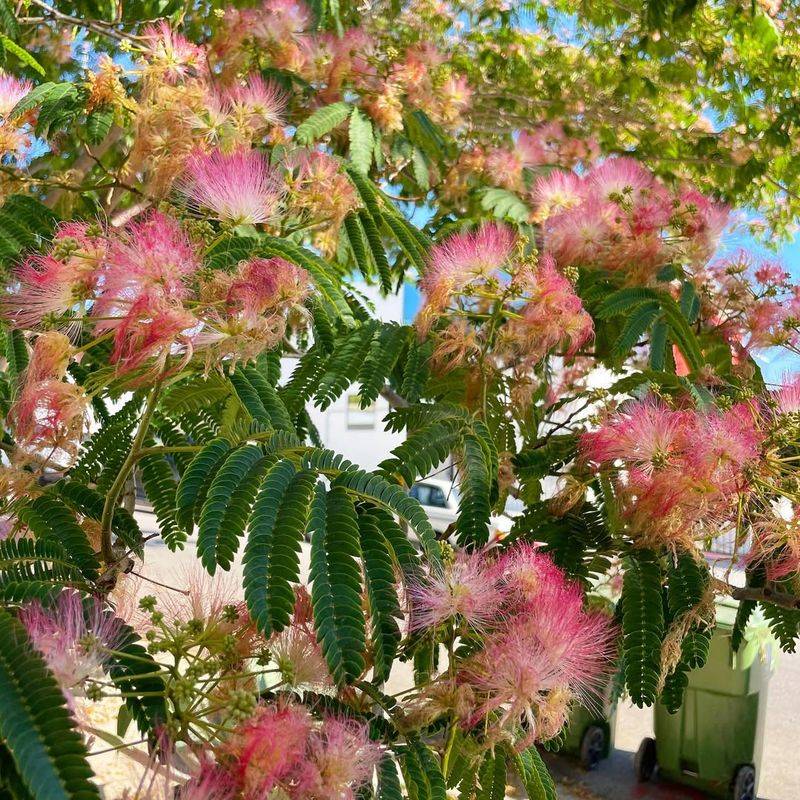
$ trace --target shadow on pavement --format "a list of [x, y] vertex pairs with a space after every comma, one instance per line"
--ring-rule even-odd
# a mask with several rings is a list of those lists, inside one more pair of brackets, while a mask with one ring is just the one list
[[640, 783], [635, 777], [633, 764], [634, 752], [617, 749], [593, 771], [585, 771], [573, 760], [566, 756], [543, 753], [543, 757], [557, 782], [559, 800], [704, 800], [710, 796], [693, 789], [659, 779], [657, 773], [650, 782]]

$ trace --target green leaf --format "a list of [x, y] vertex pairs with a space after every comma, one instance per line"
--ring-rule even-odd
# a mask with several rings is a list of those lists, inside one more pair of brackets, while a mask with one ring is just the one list
[[369, 605], [371, 625], [370, 637], [372, 645], [374, 666], [373, 681], [382, 682], [388, 679], [401, 636], [397, 621], [402, 615], [396, 592], [392, 547], [384, 537], [376, 517], [369, 514], [361, 514], [358, 518], [359, 533]]
[[626, 357], [660, 313], [660, 305], [657, 300], [643, 302], [632, 311], [621, 333], [612, 348], [612, 355], [619, 359]]
[[228, 570], [237, 551], [260, 481], [270, 464], [259, 446], [249, 444], [236, 450], [219, 469], [211, 483], [199, 517], [197, 547], [202, 564], [210, 574], [214, 574], [218, 565]]
[[514, 192], [501, 188], [494, 187], [484, 190], [481, 199], [481, 206], [484, 210], [489, 211], [497, 218], [519, 223], [527, 222], [531, 215], [531, 210]]
[[505, 751], [499, 747], [487, 753], [479, 769], [477, 781], [478, 785], [474, 800], [504, 800], [506, 793], [507, 772]]
[[298, 126], [295, 134], [295, 138], [298, 144], [306, 146], [330, 132], [341, 123], [350, 115], [352, 107], [349, 103], [340, 101], [318, 109]]
[[489, 532], [491, 480], [484, 447], [478, 437], [470, 433], [463, 436], [461, 465], [462, 479], [460, 487], [460, 496], [456, 528], [460, 545], [481, 545], [488, 541]]
[[219, 437], [207, 443], [192, 461], [178, 484], [176, 495], [176, 518], [178, 522], [187, 532], [191, 532], [194, 521], [198, 518], [206, 492], [216, 472], [227, 457], [232, 447], [231, 443], [227, 438]]
[[380, 277], [382, 289], [387, 292], [391, 290], [392, 282], [392, 273], [381, 238], [377, 224], [368, 209], [360, 209], [357, 213], [362, 227], [373, 259]]
[[23, 626], [4, 609], [0, 609], [0, 738], [6, 743], [25, 786], [37, 800], [100, 800], [99, 790], [92, 780], [93, 774], [87, 762], [87, 750], [81, 737], [75, 730], [62, 693], [41, 656], [28, 639]]
[[12, 6], [7, 0], [0, 0], [0, 26], [4, 32], [13, 39], [18, 39], [20, 34], [20, 30], [18, 22]]
[[[5, 49], [12, 54], [24, 64], [32, 69], [43, 77], [45, 74], [45, 70], [33, 56], [26, 50], [21, 47], [6, 35], [0, 33], [0, 41]], [[6, 16], [0, 13], [0, 17], [6, 22]]]
[[171, 465], [165, 456], [160, 454], [152, 454], [141, 458], [139, 462], [140, 474], [147, 499], [152, 504], [161, 538], [171, 551], [183, 549], [187, 536], [186, 530], [179, 524], [176, 515], [177, 482]]
[[396, 764], [392, 755], [385, 755], [378, 766], [378, 790], [377, 794], [378, 800], [403, 800], [403, 796], [399, 777]]
[[244, 554], [244, 593], [246, 602], [254, 621], [266, 636], [283, 629], [289, 622], [294, 605], [293, 585], [300, 581], [300, 566], [299, 555], [303, 538], [307, 525], [309, 509], [315, 481], [314, 473], [306, 470], [298, 472], [290, 461], [284, 459], [273, 466], [264, 480], [251, 513], [248, 539]]
[[315, 630], [331, 674], [339, 684], [355, 681], [365, 670], [364, 652], [366, 642], [364, 617], [361, 607], [361, 573], [359, 564], [360, 550], [358, 525], [354, 504], [343, 487], [335, 485], [326, 493], [322, 485], [317, 484], [308, 527], [311, 533], [311, 563], [310, 578]]
[[66, 126], [80, 111], [80, 97], [77, 87], [71, 83], [59, 83], [54, 86], [42, 100], [38, 115], [37, 114], [35, 131], [38, 135], [46, 137], [55, 129]]
[[600, 304], [594, 313], [597, 318], [604, 319], [626, 313], [641, 303], [650, 300], [654, 300], [661, 303], [665, 295], [657, 290], [643, 287], [628, 287], [616, 291], [606, 297]]
[[656, 554], [649, 550], [639, 549], [624, 560], [624, 570], [622, 596], [622, 622], [626, 685], [632, 700], [637, 706], [652, 705], [657, 697], [661, 667], [661, 646], [664, 634], [664, 619], [661, 568]]
[[99, 572], [99, 563], [85, 532], [78, 524], [74, 516], [60, 500], [51, 495], [44, 493], [19, 510], [19, 519], [33, 531], [38, 539], [59, 543], [80, 568], [84, 576], [89, 580], [95, 580]]
[[397, 748], [401, 766], [410, 800], [446, 800], [446, 790], [445, 783], [438, 760], [431, 748], [415, 736], [407, 736], [407, 745]]
[[353, 167], [361, 173], [366, 175], [369, 171], [372, 162], [374, 145], [373, 129], [371, 120], [363, 115], [357, 107], [353, 107], [350, 117], [349, 132], [349, 157]]
[[101, 107], [92, 112], [87, 118], [87, 139], [90, 144], [96, 145], [102, 143], [107, 136], [114, 122], [115, 116], [115, 110], [111, 107]]
[[555, 785], [538, 751], [534, 745], [518, 753], [511, 751], [507, 748], [510, 760], [514, 765], [526, 791], [529, 800], [557, 800], [557, 793]]

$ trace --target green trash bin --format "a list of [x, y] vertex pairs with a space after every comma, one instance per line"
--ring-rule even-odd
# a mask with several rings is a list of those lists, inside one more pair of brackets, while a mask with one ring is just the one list
[[576, 703], [571, 710], [563, 741], [558, 752], [569, 754], [578, 758], [585, 769], [594, 769], [602, 759], [608, 758], [614, 746], [617, 704], [612, 682], [609, 683], [604, 692], [602, 700], [597, 707], [590, 708]]
[[654, 720], [655, 739], [644, 739], [636, 756], [636, 771], [640, 780], [646, 780], [657, 766], [661, 775], [670, 780], [699, 789], [714, 796], [734, 800], [755, 800], [762, 753], [767, 690], [770, 668], [769, 661], [752, 652], [747, 656], [742, 649], [735, 655], [731, 649], [730, 639], [738, 605], [735, 601], [727, 599], [717, 602], [717, 625], [711, 641], [707, 663], [701, 668], [690, 672], [682, 707], [673, 715], [660, 703], [655, 707]]

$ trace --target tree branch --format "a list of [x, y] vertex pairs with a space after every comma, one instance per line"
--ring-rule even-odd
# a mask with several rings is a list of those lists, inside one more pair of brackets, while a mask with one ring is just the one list
[[787, 593], [781, 592], [777, 592], [767, 587], [760, 588], [750, 587], [728, 587], [728, 591], [731, 597], [739, 601], [746, 600], [768, 602], [774, 605], [793, 610], [800, 610], [800, 597]]

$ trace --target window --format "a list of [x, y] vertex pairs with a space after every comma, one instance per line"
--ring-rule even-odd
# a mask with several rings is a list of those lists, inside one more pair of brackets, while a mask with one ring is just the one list
[[413, 498], [417, 499], [420, 504], [425, 506], [443, 508], [447, 508], [446, 498], [444, 493], [441, 488], [427, 484], [415, 484], [411, 489], [409, 493]]
[[360, 396], [357, 394], [353, 395], [348, 395], [347, 412], [347, 429], [374, 429], [375, 425], [376, 407], [374, 402], [370, 404], [367, 408], [362, 409], [360, 403]]

